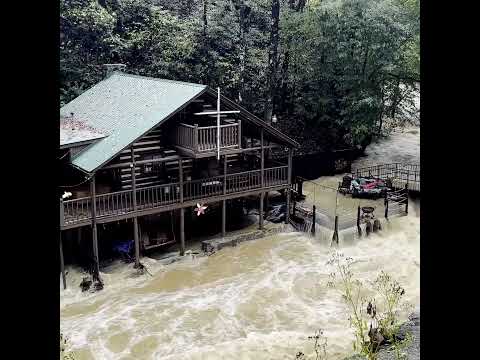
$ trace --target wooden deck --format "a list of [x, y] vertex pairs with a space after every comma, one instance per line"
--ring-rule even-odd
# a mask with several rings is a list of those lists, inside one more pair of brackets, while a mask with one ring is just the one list
[[[177, 209], [196, 205], [197, 202], [205, 203], [219, 201], [248, 195], [270, 190], [282, 189], [288, 186], [288, 166], [279, 166], [264, 169], [264, 184], [261, 183], [261, 170], [256, 170], [225, 175], [184, 182], [182, 192], [179, 182], [159, 185], [137, 189], [136, 194], [137, 210], [134, 212], [133, 201], [133, 192], [128, 190], [96, 195], [96, 217], [98, 223], [103, 223]], [[92, 218], [91, 197], [61, 201], [60, 208], [60, 220], [62, 229], [73, 228], [90, 224]]]
[[385, 180], [391, 178], [393, 187], [397, 189], [404, 188], [407, 183], [410, 191], [420, 192], [420, 164], [413, 164], [391, 163], [389, 164], [383, 164], [362, 168], [357, 169], [351, 172], [354, 175], [364, 177], [373, 177]]
[[[217, 126], [200, 127], [197, 125], [192, 126], [187, 124], [182, 123], [176, 128], [175, 137], [175, 143], [176, 145], [193, 153], [198, 153], [211, 152], [217, 150]], [[237, 149], [241, 147], [241, 121], [239, 121], [226, 124], [220, 126], [220, 149]]]

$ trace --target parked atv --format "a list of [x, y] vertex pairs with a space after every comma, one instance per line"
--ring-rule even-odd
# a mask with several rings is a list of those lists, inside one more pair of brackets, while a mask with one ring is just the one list
[[376, 199], [385, 196], [385, 193], [390, 190], [386, 185], [385, 181], [380, 179], [370, 178], [357, 178], [352, 180], [350, 188], [351, 192], [353, 198], [358, 197], [363, 197]]

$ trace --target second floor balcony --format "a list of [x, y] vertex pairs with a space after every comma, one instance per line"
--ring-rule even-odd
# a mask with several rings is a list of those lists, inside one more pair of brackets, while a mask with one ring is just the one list
[[[202, 126], [180, 123], [176, 129], [174, 135], [174, 142], [176, 146], [183, 150], [185, 150], [193, 155], [211, 153], [217, 151], [217, 140], [218, 130], [217, 126]], [[220, 150], [239, 149], [241, 148], [241, 121], [223, 122], [220, 126]]]

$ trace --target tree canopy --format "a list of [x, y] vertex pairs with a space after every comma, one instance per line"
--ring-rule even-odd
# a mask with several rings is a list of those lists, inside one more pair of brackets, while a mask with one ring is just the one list
[[257, 115], [269, 120], [274, 113], [279, 120], [279, 127], [302, 144], [304, 152], [325, 151], [368, 143], [372, 136], [381, 133], [384, 117], [403, 119], [412, 99], [412, 90], [419, 81], [419, 0], [181, 0], [173, 2], [166, 0], [61, 0], [60, 77], [60, 103], [66, 103], [105, 77], [104, 63], [125, 63], [128, 73], [201, 83], [215, 87], [219, 85], [227, 96], [241, 103]]

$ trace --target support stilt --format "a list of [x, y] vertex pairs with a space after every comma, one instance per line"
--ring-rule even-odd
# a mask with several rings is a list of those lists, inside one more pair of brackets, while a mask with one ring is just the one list
[[66, 277], [64, 265], [64, 261], [62, 239], [62, 234], [60, 230], [60, 237], [59, 241], [60, 247], [60, 264], [62, 276], [63, 288], [65, 289], [67, 288], [66, 281]]
[[222, 237], [225, 237], [226, 233], [226, 200], [223, 200], [222, 203]]
[[93, 175], [90, 182], [91, 201], [92, 207], [92, 231], [93, 249], [94, 265], [93, 272], [94, 278], [100, 279], [99, 274], [99, 264], [98, 243], [97, 232], [96, 209], [96, 196], [95, 179], [95, 175]]
[[311, 231], [312, 235], [315, 235], [316, 233], [316, 207], [317, 206], [313, 205], [312, 212], [312, 226]]
[[181, 208], [180, 211], [180, 255], [183, 256], [184, 256], [185, 252], [185, 238], [184, 219], [184, 208]]
[[[132, 145], [131, 152], [131, 170], [132, 192], [133, 207], [135, 214], [137, 210], [136, 185], [135, 162], [134, 150]], [[134, 244], [135, 246], [135, 268], [139, 267], [140, 263], [139, 259], [140, 255], [139, 237], [138, 228], [138, 219], [136, 215], [133, 219]]]
[[263, 230], [263, 223], [264, 219], [263, 208], [264, 198], [264, 194], [263, 191], [260, 195], [259, 210], [259, 229], [262, 230]]

